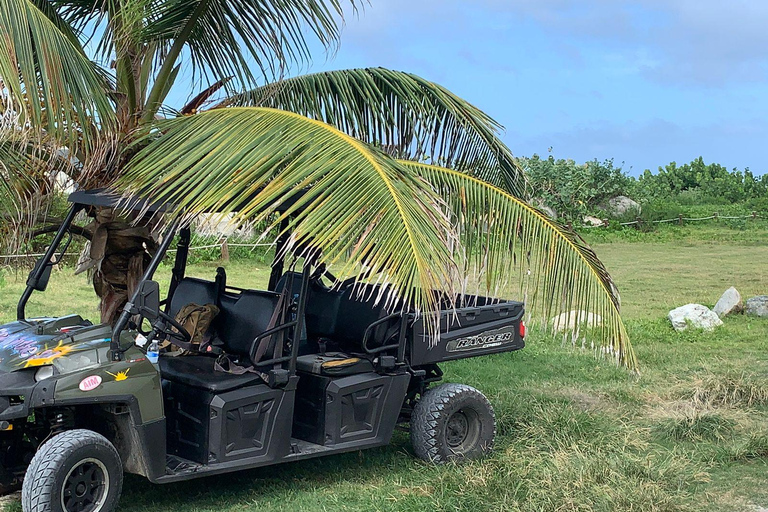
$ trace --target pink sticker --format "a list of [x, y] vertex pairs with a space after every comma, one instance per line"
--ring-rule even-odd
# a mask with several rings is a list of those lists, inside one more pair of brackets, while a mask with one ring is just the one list
[[86, 378], [81, 381], [78, 388], [82, 391], [89, 391], [94, 389], [98, 387], [102, 382], [102, 377], [95, 375]]

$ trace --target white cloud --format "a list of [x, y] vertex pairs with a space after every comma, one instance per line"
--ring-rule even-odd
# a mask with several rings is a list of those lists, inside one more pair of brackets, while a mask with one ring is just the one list
[[345, 32], [345, 40], [396, 42], [415, 33], [444, 30], [462, 36], [471, 31], [513, 31], [518, 23], [531, 23], [552, 37], [553, 48], [571, 51], [581, 45], [596, 45], [608, 55], [622, 54], [627, 68], [634, 68], [638, 74], [660, 82], [717, 86], [727, 83], [763, 81], [768, 80], [768, 31], [764, 28], [768, 15], [768, 2], [760, 0], [511, 0], [373, 0], [359, 19], [349, 22]]

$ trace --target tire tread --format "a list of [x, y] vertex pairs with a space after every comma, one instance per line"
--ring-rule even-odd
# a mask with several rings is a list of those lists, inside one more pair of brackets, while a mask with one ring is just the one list
[[[52, 494], [57, 472], [67, 457], [75, 451], [85, 446], [96, 444], [103, 446], [110, 450], [119, 462], [120, 457], [112, 444], [103, 436], [93, 431], [84, 429], [76, 429], [63, 432], [52, 437], [42, 444], [37, 451], [31, 461], [23, 481], [21, 501], [23, 512], [51, 512], [53, 500]], [[115, 483], [117, 487], [117, 495], [119, 496], [122, 485], [122, 467], [121, 467]]]
[[[496, 432], [496, 424], [494, 411], [489, 401], [479, 390], [464, 384], [447, 383], [428, 389], [414, 407], [411, 418], [411, 440], [414, 451], [418, 457], [426, 461], [440, 464], [450, 460], [442, 454], [439, 445], [439, 425], [443, 411], [454, 401], [460, 399], [462, 395], [473, 397], [485, 405], [492, 418], [493, 427], [491, 439], [491, 444]], [[485, 449], [490, 449], [490, 443], [486, 443]]]

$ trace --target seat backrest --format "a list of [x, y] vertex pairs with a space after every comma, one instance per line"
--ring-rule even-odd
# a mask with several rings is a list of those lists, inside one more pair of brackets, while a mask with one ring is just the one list
[[218, 287], [216, 283], [195, 278], [189, 277], [185, 277], [178, 285], [171, 299], [171, 303], [169, 312], [170, 316], [175, 318], [178, 312], [186, 305], [192, 303], [200, 305], [213, 304], [217, 304]]
[[[332, 290], [315, 280], [311, 280], [308, 290], [309, 292], [305, 314], [305, 326], [307, 338], [314, 340], [321, 338], [333, 339], [342, 292]], [[292, 297], [300, 293], [303, 281], [303, 274], [296, 272], [286, 272], [277, 283], [276, 290], [280, 294], [293, 277], [291, 295]]]
[[250, 290], [246, 290], [236, 294], [225, 292], [220, 296], [220, 312], [215, 321], [216, 332], [223, 343], [224, 352], [248, 357], [253, 340], [269, 328], [269, 322], [280, 298], [278, 293]]
[[[350, 287], [344, 290], [339, 298], [338, 312], [334, 328], [334, 339], [341, 343], [348, 350], [355, 352], [362, 352], [362, 345], [365, 333], [369, 325], [387, 316], [391, 313], [385, 306], [385, 301], [383, 297], [377, 302], [379, 291], [378, 285], [364, 285], [363, 289]], [[396, 341], [388, 339], [397, 332], [398, 320], [394, 319], [375, 328], [368, 344], [369, 349]]]
[[[316, 281], [311, 281], [309, 288], [309, 295], [305, 315], [306, 331], [309, 339], [316, 341], [320, 338], [327, 338], [340, 344], [342, 348], [350, 352], [362, 353], [363, 349], [362, 344], [366, 329], [371, 324], [391, 314], [384, 305], [384, 300], [377, 301], [380, 289], [379, 285], [363, 285], [362, 289], [349, 287], [343, 290], [333, 290]], [[396, 333], [400, 322], [396, 319], [376, 327], [371, 336], [368, 346], [372, 348], [394, 342], [390, 338]], [[292, 293], [296, 294], [300, 292], [303, 276], [298, 273], [285, 273], [276, 286], [278, 293], [288, 285], [289, 277], [293, 277]]]

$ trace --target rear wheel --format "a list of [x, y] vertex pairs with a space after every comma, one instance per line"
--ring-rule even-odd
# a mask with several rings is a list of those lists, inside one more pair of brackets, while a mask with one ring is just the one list
[[24, 479], [22, 490], [22, 508], [24, 512], [108, 512], [116, 508], [121, 490], [123, 475], [122, 466], [118, 453], [110, 442], [101, 435], [89, 430], [72, 430], [54, 436], [40, 447], [31, 462]]
[[481, 456], [491, 449], [495, 435], [495, 418], [492, 406], [485, 396], [478, 390], [467, 385], [455, 384], [443, 384], [427, 391], [415, 405], [411, 418], [411, 437], [413, 448], [417, 456], [426, 461], [441, 463], [456, 459], [473, 458]]

